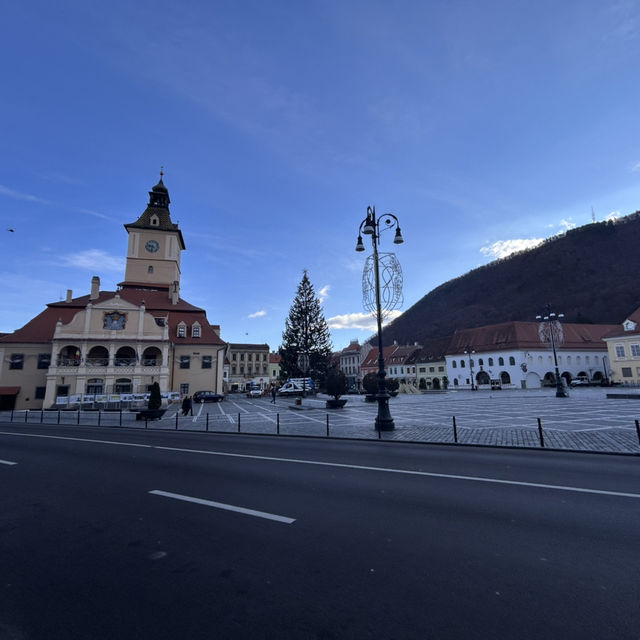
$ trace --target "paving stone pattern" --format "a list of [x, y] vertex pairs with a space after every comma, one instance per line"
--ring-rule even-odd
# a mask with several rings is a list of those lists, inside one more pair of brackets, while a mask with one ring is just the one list
[[[396, 427], [394, 431], [380, 433], [381, 439], [443, 443], [454, 443], [453, 417], [455, 416], [459, 443], [493, 446], [541, 447], [537, 419], [541, 419], [545, 448], [607, 452], [640, 453], [635, 420], [640, 419], [640, 399], [608, 399], [605, 394], [614, 390], [588, 388], [573, 390], [568, 398], [556, 398], [554, 390], [483, 392], [459, 391], [398, 396], [390, 401], [390, 408]], [[229, 395], [224, 402], [194, 406], [194, 416], [182, 416], [177, 405], [169, 408], [162, 419], [145, 424], [129, 412], [103, 412], [99, 417], [97, 412], [60, 412], [33, 411], [26, 414], [27, 423], [53, 423], [95, 425], [136, 428], [173, 429], [197, 431], [238, 432], [238, 421], [242, 433], [279, 433], [283, 435], [326, 436], [328, 415], [330, 437], [374, 439], [380, 437], [373, 428], [378, 404], [365, 402], [363, 396], [348, 396], [347, 406], [340, 410], [325, 410], [325, 397], [305, 398], [301, 408], [295, 407], [293, 400], [278, 398], [274, 406], [269, 398], [249, 399], [241, 395]], [[15, 423], [25, 423], [25, 412], [14, 412], [13, 419]], [[9, 412], [2, 412], [0, 418], [9, 419]]]

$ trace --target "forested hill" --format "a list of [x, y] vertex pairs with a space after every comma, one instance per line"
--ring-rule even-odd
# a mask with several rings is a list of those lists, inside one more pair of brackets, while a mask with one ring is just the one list
[[385, 346], [397, 340], [399, 344], [424, 343], [430, 339], [450, 335], [456, 330], [514, 320], [532, 321], [548, 302], [556, 312], [565, 314], [565, 321], [591, 323], [619, 323], [640, 305], [640, 211], [615, 221], [588, 224], [547, 240], [536, 248], [518, 253], [476, 269], [444, 284], [431, 291], [382, 331]]

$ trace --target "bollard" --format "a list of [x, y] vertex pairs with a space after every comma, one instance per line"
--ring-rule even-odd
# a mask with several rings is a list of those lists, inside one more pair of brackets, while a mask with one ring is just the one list
[[102, 411], [99, 410], [98, 413], [98, 426], [101, 426], [101, 419]]
[[13, 422], [14, 410], [12, 409], [11, 411], [10, 422]]
[[178, 430], [178, 411], [176, 412], [175, 421], [175, 430]]
[[454, 415], [453, 418], [453, 425], [454, 441], [457, 445], [458, 441], [458, 437], [457, 430], [456, 419]]
[[379, 441], [381, 439], [381, 435], [382, 431], [380, 429], [376, 430], [378, 431], [378, 437]]
[[329, 414], [326, 414], [326, 436], [327, 438], [330, 437], [329, 428]]
[[26, 409], [25, 412], [25, 418], [24, 422], [27, 423], [28, 419], [28, 411], [30, 410]]
[[639, 420], [635, 420], [635, 424], [638, 437], [639, 445], [640, 443], [640, 422]]
[[538, 429], [541, 447], [545, 447], [542, 427], [541, 420], [540, 418], [537, 419], [538, 425]]
[[58, 410], [57, 421], [58, 426], [60, 423], [61, 414], [60, 416], [60, 410]]
[[43, 412], [44, 414], [43, 410], [41, 410], [41, 415], [40, 422], [42, 425], [43, 421]]
[[78, 409], [77, 414], [77, 425], [81, 424], [80, 423], [80, 409]]
[[281, 434], [280, 433], [280, 417], [278, 412], [277, 414], [277, 435]]
[[122, 409], [120, 409], [119, 414], [119, 425], [121, 428], [122, 424]]
[[148, 417], [149, 416], [145, 415], [145, 429], [149, 428], [148, 427]]
[[209, 429], [209, 413], [206, 413], [206, 431], [210, 430]]
[[242, 432], [241, 431], [241, 422], [240, 411], [238, 414], [238, 433]]

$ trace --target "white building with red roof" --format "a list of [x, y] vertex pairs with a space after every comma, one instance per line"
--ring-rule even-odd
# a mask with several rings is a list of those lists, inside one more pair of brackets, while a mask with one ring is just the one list
[[129, 237], [127, 252], [125, 278], [116, 291], [100, 291], [100, 278], [93, 276], [89, 295], [74, 298], [70, 290], [65, 301], [49, 303], [44, 311], [15, 332], [0, 337], [0, 408], [34, 409], [56, 405], [92, 404], [123, 401], [135, 394], [145, 394], [154, 382], [158, 382], [162, 393], [188, 395], [200, 390], [223, 391], [223, 370], [226, 345], [220, 337], [220, 326], [209, 324], [205, 310], [194, 306], [180, 298], [181, 254], [185, 247], [181, 231], [171, 220], [169, 209], [170, 198], [161, 176], [159, 183], [153, 187], [147, 208], [135, 222], [124, 225]]
[[[480, 389], [487, 388], [536, 388], [555, 385], [555, 367], [551, 346], [541, 331], [545, 323], [512, 321], [498, 324], [456, 331], [452, 337], [446, 353], [446, 366], [450, 389], [475, 387]], [[557, 329], [556, 348], [559, 372], [568, 385], [574, 378], [583, 378], [598, 384], [606, 376], [606, 358], [607, 350], [603, 337], [614, 329], [616, 325], [561, 323]]]

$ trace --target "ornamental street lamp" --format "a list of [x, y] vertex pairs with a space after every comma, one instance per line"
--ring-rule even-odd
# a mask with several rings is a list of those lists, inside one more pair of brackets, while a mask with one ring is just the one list
[[380, 272], [380, 258], [378, 251], [381, 230], [396, 228], [393, 244], [400, 244], [404, 242], [397, 217], [390, 213], [386, 213], [376, 218], [375, 207], [367, 206], [367, 216], [360, 224], [357, 242], [356, 251], [361, 252], [365, 250], [362, 238], [362, 234], [371, 236], [373, 248], [373, 263], [375, 299], [375, 308], [370, 303], [370, 287], [368, 279], [368, 269], [366, 264], [363, 280], [363, 299], [366, 309], [375, 312], [377, 323], [378, 361], [378, 390], [376, 397], [378, 404], [378, 412], [375, 423], [375, 429], [379, 431], [389, 431], [395, 428], [394, 422], [389, 409], [389, 395], [386, 389], [382, 336], [382, 320], [384, 311], [391, 311], [401, 300], [401, 273], [399, 265], [393, 254], [383, 254], [385, 261], [383, 266], [385, 274], [384, 309], [381, 295]]
[[540, 323], [547, 323], [548, 331], [550, 338], [554, 358], [556, 385], [556, 397], [560, 398], [569, 397], [565, 390], [559, 372], [556, 350], [554, 333], [560, 325], [560, 319], [564, 317], [564, 314], [557, 314], [551, 311], [551, 307], [548, 303], [546, 306], [546, 315], [537, 315], [536, 318]]
[[471, 349], [468, 349], [463, 352], [468, 355], [469, 363], [470, 374], [471, 384], [471, 390], [476, 390], [476, 388], [474, 384], [473, 369], [473, 360], [471, 359], [471, 355], [475, 354], [475, 350]]

